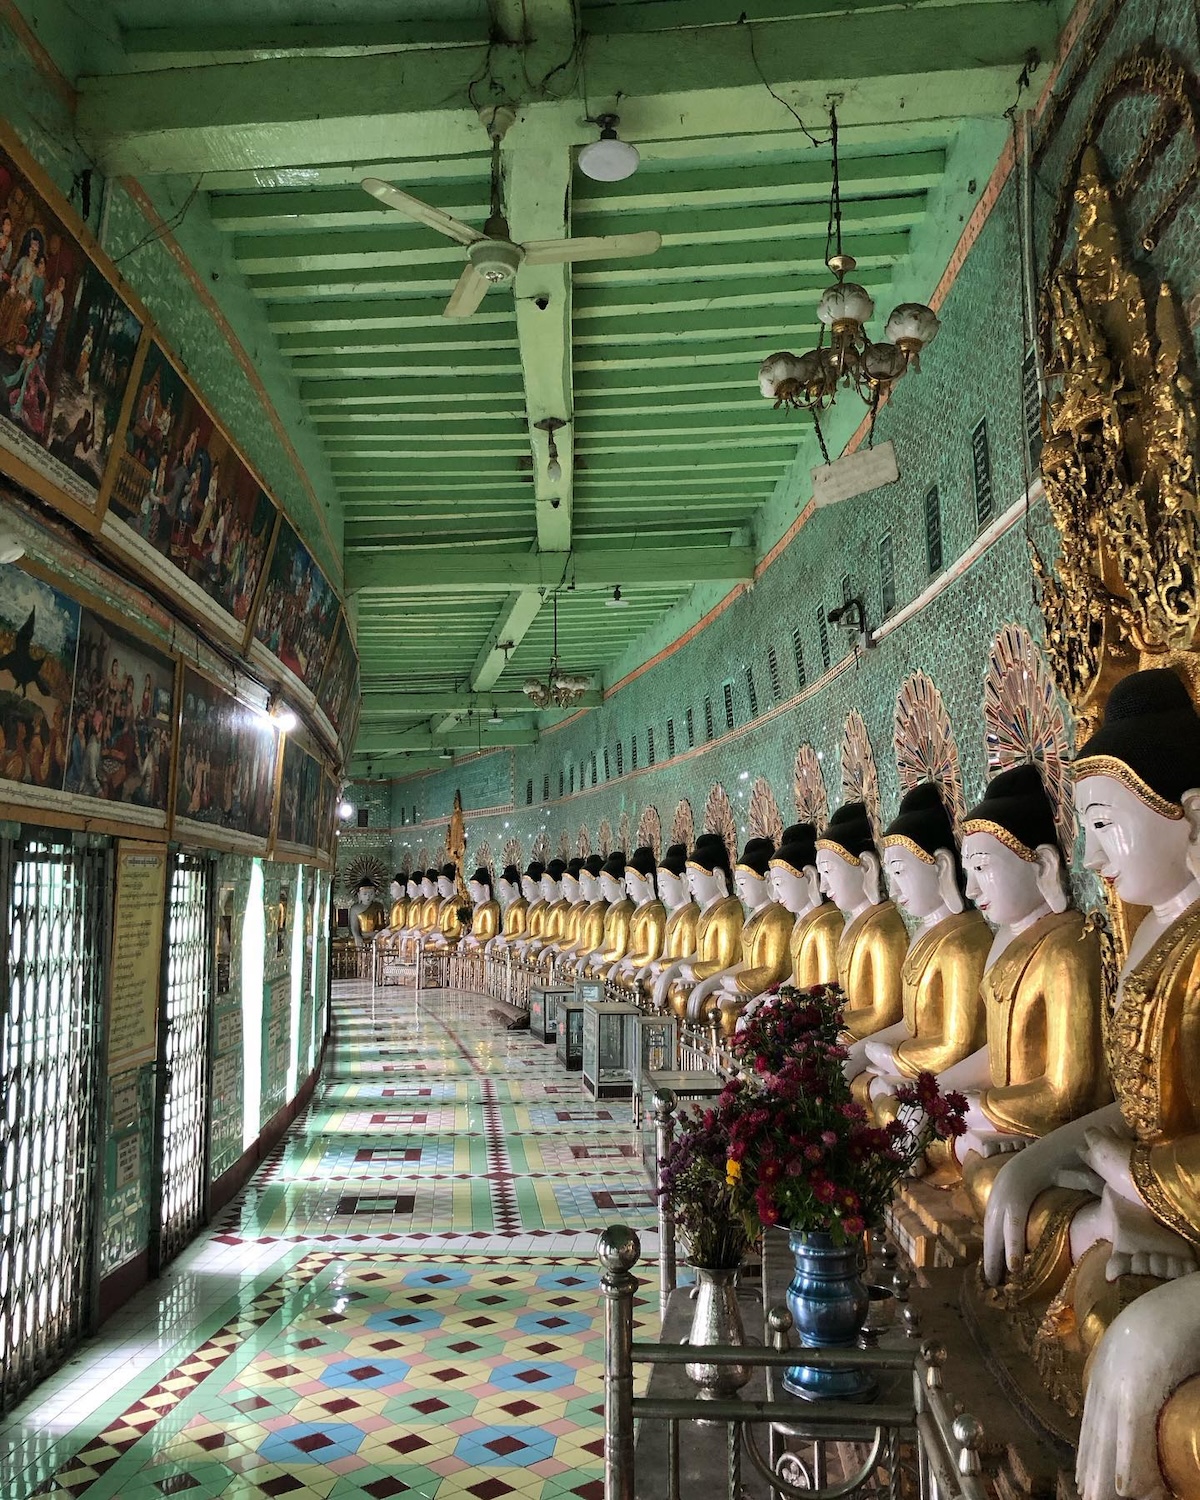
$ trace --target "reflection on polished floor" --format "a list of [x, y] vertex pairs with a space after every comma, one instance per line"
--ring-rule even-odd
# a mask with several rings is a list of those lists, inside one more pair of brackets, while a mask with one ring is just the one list
[[[597, 1231], [615, 1220], [633, 1224], [653, 1255], [653, 1211], [624, 1103], [593, 1104], [529, 1032], [504, 1032], [482, 996], [336, 985], [335, 1033], [322, 1082], [310, 1108], [231, 1210], [34, 1396], [4, 1419], [0, 1439], [0, 1493], [9, 1500], [31, 1495], [152, 1500], [162, 1496], [417, 1497], [481, 1500], [601, 1500], [603, 1328], [594, 1251]], [[649, 1286], [639, 1308], [646, 1331], [657, 1325]]]

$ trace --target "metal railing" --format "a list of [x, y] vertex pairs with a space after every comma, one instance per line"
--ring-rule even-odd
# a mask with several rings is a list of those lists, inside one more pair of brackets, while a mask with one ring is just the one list
[[[783, 1307], [769, 1313], [770, 1347], [637, 1343], [633, 1339], [635, 1296], [640, 1283], [632, 1273], [640, 1258], [640, 1243], [634, 1230], [617, 1224], [601, 1234], [598, 1247], [605, 1312], [604, 1500], [635, 1500], [637, 1484], [637, 1423], [666, 1423], [667, 1500], [681, 1500], [681, 1425], [724, 1426], [727, 1500], [742, 1500], [743, 1465], [747, 1462], [780, 1500], [845, 1500], [866, 1493], [895, 1500], [915, 1481], [918, 1500], [988, 1500], [979, 1453], [983, 1430], [971, 1416], [955, 1414], [941, 1386], [945, 1349], [929, 1342], [916, 1349], [804, 1350], [804, 1364], [825, 1369], [869, 1369], [912, 1377], [900, 1387], [906, 1394], [887, 1402], [709, 1399], [634, 1394], [637, 1367], [661, 1368], [699, 1362], [709, 1365], [741, 1365], [772, 1372], [797, 1363], [797, 1350], [790, 1346], [791, 1317]], [[842, 1456], [849, 1442], [859, 1463], [856, 1471], [830, 1484], [824, 1452], [832, 1443]], [[787, 1449], [786, 1443], [799, 1439], [810, 1445], [813, 1457], [808, 1463]], [[758, 1434], [766, 1426], [769, 1452], [764, 1456]]]

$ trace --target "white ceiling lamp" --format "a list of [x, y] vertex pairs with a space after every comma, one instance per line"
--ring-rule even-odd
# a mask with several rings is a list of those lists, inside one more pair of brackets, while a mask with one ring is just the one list
[[606, 607], [613, 608], [622, 608], [627, 607], [628, 602], [623, 596], [619, 585], [614, 587], [612, 597], [605, 601]]
[[635, 173], [640, 163], [640, 154], [633, 145], [618, 138], [616, 128], [620, 118], [614, 114], [604, 114], [594, 120], [601, 128], [600, 139], [583, 147], [578, 155], [578, 164], [581, 171], [594, 181], [613, 182], [626, 179]]
[[491, 715], [487, 721], [488, 725], [494, 727], [502, 725], [503, 721], [498, 708], [493, 705]]

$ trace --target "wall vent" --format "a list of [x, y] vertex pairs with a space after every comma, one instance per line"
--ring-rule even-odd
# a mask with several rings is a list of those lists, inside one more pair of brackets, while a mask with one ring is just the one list
[[609, 750], [606, 746], [603, 751], [603, 755], [604, 777], [606, 781], [611, 780], [610, 757]]
[[526, 805], [532, 805], [534, 798], [534, 784], [532, 779], [528, 779], [526, 786]]
[[782, 697], [782, 682], [777, 652], [774, 647], [769, 647], [767, 655], [768, 669], [772, 698], [775, 703], [779, 702]]
[[543, 776], [542, 799], [543, 803], [550, 799], [550, 778], [548, 773]]
[[619, 777], [624, 774], [624, 759], [623, 746], [622, 742], [618, 741], [615, 747], [616, 775]]
[[368, 807], [360, 807], [357, 811], [357, 827], [366, 829], [369, 825], [369, 817], [370, 811]]
[[925, 494], [924, 505], [925, 537], [928, 570], [931, 576], [940, 572], [943, 566], [943, 546], [941, 506], [939, 488], [935, 485]]
[[750, 717], [754, 719], [758, 717], [758, 700], [753, 668], [750, 664], [744, 668]]
[[792, 633], [792, 642], [798, 689], [802, 691], [807, 686], [807, 677], [803, 644], [800, 628], [796, 627]]
[[712, 702], [711, 698], [706, 697], [704, 701], [705, 727], [705, 733], [706, 741], [711, 741], [714, 737], [714, 723]]
[[638, 742], [636, 732], [631, 736], [630, 747], [630, 765], [631, 769], [637, 769], [638, 765]]
[[[590, 784], [596, 787], [598, 780], [598, 773], [597, 756], [595, 752], [592, 752], [590, 758]], [[607, 766], [606, 768], [606, 776], [607, 774]]]
[[656, 762], [654, 731], [652, 726], [647, 726], [646, 734], [647, 736], [647, 762], [648, 766], [654, 766]]
[[982, 530], [992, 521], [994, 510], [994, 498], [989, 444], [986, 418], [982, 418], [973, 429], [971, 439], [972, 463], [977, 529]]
[[695, 735], [694, 714], [693, 709], [689, 707], [686, 711], [685, 716], [685, 729], [688, 748], [693, 748], [695, 744]]
[[668, 718], [666, 723], [667, 743], [667, 753], [669, 759], [674, 759], [676, 752], [676, 740], [675, 723], [673, 718]]
[[575, 768], [573, 762], [569, 770], [568, 789], [570, 795], [574, 795], [575, 789]]

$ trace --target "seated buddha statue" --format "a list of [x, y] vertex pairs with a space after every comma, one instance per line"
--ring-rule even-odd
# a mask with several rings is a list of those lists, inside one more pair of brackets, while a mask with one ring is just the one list
[[555, 943], [562, 938], [566, 918], [571, 903], [564, 894], [562, 882], [567, 866], [563, 860], [555, 858], [548, 862], [539, 881], [539, 896], [546, 904], [541, 934], [526, 941], [522, 954], [524, 965], [532, 971], [538, 967], [536, 960], [548, 944]]
[[844, 804], [834, 812], [821, 838], [816, 841], [816, 864], [822, 888], [843, 915], [844, 924], [837, 951], [838, 981], [847, 998], [842, 1021], [851, 1041], [872, 1035], [900, 1019], [902, 1008], [900, 972], [908, 942], [907, 931], [893, 903], [882, 896], [881, 865], [865, 804], [858, 801]]
[[652, 847], [642, 846], [634, 850], [626, 865], [625, 886], [628, 897], [633, 903], [627, 952], [609, 971], [608, 979], [624, 1000], [632, 995], [635, 975], [662, 953], [667, 919], [666, 908], [657, 891], [658, 868]]
[[601, 892], [608, 903], [601, 940], [598, 948], [583, 956], [576, 972], [578, 977], [606, 979], [613, 966], [623, 958], [628, 949], [634, 904], [627, 894], [625, 881], [626, 857], [623, 851], [613, 851], [606, 860], [600, 876]]
[[687, 1015], [688, 1001], [696, 985], [714, 974], [728, 969], [741, 954], [741, 934], [745, 916], [740, 898], [730, 893], [732, 875], [728, 851], [720, 834], [706, 833], [700, 835], [688, 858], [686, 866], [690, 890], [699, 910], [696, 925], [695, 946], [691, 953], [668, 964], [655, 981], [654, 1007], [661, 1010], [669, 1006], [681, 1021]]
[[521, 877], [521, 893], [528, 904], [525, 932], [510, 945], [518, 960], [523, 960], [530, 942], [535, 939], [541, 940], [544, 930], [546, 915], [550, 904], [542, 894], [541, 881], [546, 869], [543, 862], [531, 859]]
[[431, 949], [444, 949], [455, 946], [463, 935], [459, 911], [461, 900], [458, 890], [459, 871], [456, 865], [448, 862], [439, 870], [437, 880], [438, 905], [435, 929], [429, 935], [428, 944]]
[[[1181, 680], [1168, 669], [1137, 672], [1120, 680], [1110, 694], [1101, 726], [1075, 761], [1075, 801], [1085, 833], [1084, 861], [1129, 908], [1145, 912], [1131, 934], [1108, 1030], [1108, 1060], [1116, 1103], [1049, 1133], [998, 1173], [985, 1217], [985, 1273], [990, 1281], [1052, 1264], [1073, 1266], [1068, 1292], [1074, 1331], [1092, 1344], [1117, 1310], [1108, 1289], [1129, 1273], [1166, 1279], [1191, 1274], [1200, 1264], [1200, 720]], [[1079, 1189], [1076, 1201], [1061, 1202], [1063, 1189]], [[1200, 1347], [1189, 1374], [1200, 1370]], [[1057, 1196], [1059, 1213], [1047, 1214]]]
[[967, 877], [966, 893], [994, 930], [982, 982], [988, 1043], [938, 1075], [943, 1086], [967, 1094], [966, 1133], [952, 1144], [975, 1212], [982, 1219], [987, 1196], [1005, 1155], [1099, 1105], [1110, 1096], [1102, 1050], [1099, 1008], [1100, 954], [1098, 935], [1088, 930], [1081, 913], [1071, 908], [1053, 812], [1037, 767], [1027, 763], [998, 774], [962, 823], [962, 861]]
[[389, 892], [391, 903], [385, 931], [381, 932], [376, 940], [376, 946], [391, 952], [397, 951], [403, 931], [407, 924], [409, 900], [407, 895], [408, 877], [407, 872], [397, 872], [390, 883]]
[[965, 899], [965, 878], [951, 820], [937, 786], [927, 781], [910, 789], [902, 798], [897, 816], [882, 835], [884, 869], [898, 906], [916, 921], [902, 969], [903, 1019], [852, 1045], [846, 1068], [861, 1102], [890, 1095], [901, 1082], [912, 1081], [923, 1071], [937, 1074], [985, 1046], [986, 1032], [981, 983], [993, 936], [984, 919]]
[[652, 1000], [655, 984], [663, 969], [682, 959], [695, 950], [695, 939], [699, 908], [691, 896], [686, 869], [687, 849], [683, 843], [669, 846], [658, 866], [657, 888], [667, 913], [661, 954], [632, 975], [631, 993], [637, 1003], [647, 1003]]
[[435, 869], [428, 869], [423, 874], [421, 885], [422, 901], [415, 925], [418, 937], [427, 942], [437, 929], [442, 899], [441, 893], [438, 887], [439, 872]]
[[791, 969], [790, 941], [794, 922], [793, 913], [772, 898], [769, 864], [775, 852], [773, 842], [767, 838], [753, 838], [745, 844], [734, 871], [735, 890], [747, 914], [740, 935], [740, 956], [730, 967], [697, 984], [688, 1002], [688, 1018], [698, 1022], [716, 1009], [719, 1015], [722, 1035], [732, 1036], [739, 1016], [751, 999], [783, 981]]
[[501, 908], [499, 902], [493, 897], [491, 872], [486, 866], [479, 866], [468, 881], [468, 892], [472, 907], [470, 930], [463, 937], [461, 946], [464, 951], [479, 951], [500, 933]]
[[785, 983], [801, 989], [837, 982], [837, 948], [844, 924], [841, 911], [822, 894], [816, 863], [816, 829], [812, 823], [798, 823], [785, 829], [778, 849], [770, 861], [769, 880], [774, 900], [792, 913], [794, 919], [789, 944], [791, 971]]
[[356, 898], [350, 907], [349, 916], [350, 933], [356, 948], [361, 949], [374, 942], [376, 936], [385, 929], [386, 921], [384, 910], [378, 899], [377, 886], [369, 874], [360, 880], [356, 889]]
[[501, 911], [501, 932], [487, 943], [486, 953], [488, 957], [498, 959], [504, 957], [510, 945], [526, 933], [529, 902], [522, 893], [520, 873], [515, 865], [509, 863], [504, 868], [497, 885]]
[[590, 855], [584, 861], [579, 876], [581, 898], [587, 903], [579, 917], [576, 938], [568, 943], [564, 942], [555, 961], [554, 973], [557, 981], [566, 984], [573, 984], [581, 961], [599, 948], [603, 938], [605, 916], [609, 903], [602, 891], [601, 882], [604, 860], [600, 855]]
[[578, 938], [580, 920], [588, 903], [583, 897], [579, 881], [584, 862], [581, 858], [575, 857], [567, 861], [560, 880], [561, 899], [566, 905], [560, 924], [560, 929], [553, 937], [545, 938], [532, 958], [533, 968], [546, 979], [552, 974], [555, 963], [561, 952]]

